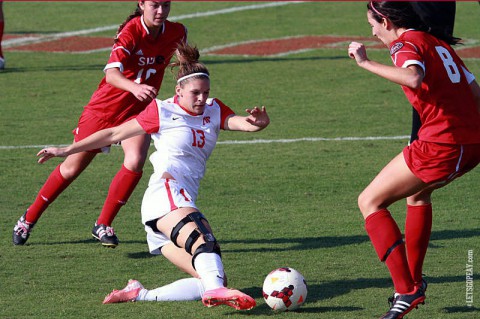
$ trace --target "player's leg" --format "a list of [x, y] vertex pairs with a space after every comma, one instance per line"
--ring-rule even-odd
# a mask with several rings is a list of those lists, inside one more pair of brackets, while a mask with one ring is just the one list
[[192, 264], [192, 255], [188, 253], [182, 248], [177, 246], [171, 242], [161, 247], [161, 254], [181, 270], [186, 273], [192, 276], [192, 277], [199, 278], [199, 276]]
[[102, 245], [113, 248], [118, 245], [118, 239], [111, 226], [114, 219], [121, 208], [128, 200], [140, 180], [142, 176], [142, 170], [147, 157], [148, 150], [150, 143], [150, 135], [141, 135], [122, 141], [122, 146], [124, 153], [124, 163], [111, 182], [104, 205], [92, 231], [92, 235], [96, 238], [101, 241]]
[[419, 179], [411, 172], [406, 163], [402, 153], [400, 153], [380, 172], [361, 194], [358, 201], [360, 209], [365, 219], [365, 227], [380, 260], [386, 264], [390, 272], [394, 285], [399, 297], [396, 300], [401, 303], [405, 302], [409, 304], [408, 308], [400, 310], [405, 314], [425, 299], [423, 292], [414, 286], [414, 283], [410, 273], [406, 255], [405, 247], [399, 227], [391, 215], [387, 208], [391, 204], [400, 199], [408, 197], [426, 187], [426, 184]]
[[21, 216], [14, 228], [13, 235], [13, 243], [16, 245], [21, 245], [25, 244], [33, 227], [47, 208], [83, 171], [92, 161], [96, 154], [92, 152], [82, 152], [68, 156], [63, 162], [54, 169], [38, 193], [36, 199], [27, 210], [25, 214]]
[[164, 286], [150, 290], [145, 289], [143, 285], [138, 280], [130, 280], [124, 288], [120, 290], [115, 290], [105, 297], [103, 304], [136, 301], [192, 301], [201, 300], [204, 290], [201, 280], [197, 278], [192, 277], [178, 280]]
[[205, 290], [201, 281], [192, 265], [192, 256], [183, 249], [176, 246], [165, 236], [156, 230], [154, 231], [148, 225], [147, 238], [149, 243], [156, 247], [161, 246], [161, 253], [175, 265], [180, 269], [193, 277], [189, 278], [184, 278], [163, 286], [150, 290], [145, 289], [137, 280], [130, 280], [125, 288], [119, 290], [114, 290], [104, 299], [103, 304], [133, 301], [186, 301], [201, 300]]
[[[164, 234], [168, 234], [170, 239], [177, 247], [182, 249], [185, 253], [176, 260], [169, 252], [168, 247], [164, 249], [166, 253], [179, 268], [196, 277], [201, 277], [207, 291], [209, 290], [224, 286], [224, 271], [221, 259], [220, 248], [211, 230], [210, 226], [204, 216], [198, 212], [198, 210], [192, 207], [185, 207], [174, 210], [160, 219], [156, 223], [157, 229]], [[185, 262], [190, 261], [190, 266]]]
[[423, 264], [426, 254], [430, 238], [432, 225], [432, 210], [431, 195], [434, 189], [433, 186], [422, 191], [407, 198], [407, 207], [405, 227], [405, 241], [407, 253], [407, 258], [411, 275], [416, 286], [420, 286], [425, 291], [427, 287], [426, 281], [423, 280]]
[[[225, 288], [225, 274], [221, 257], [220, 248], [205, 217], [193, 207], [184, 207], [173, 211], [156, 221], [156, 226], [159, 231], [164, 234], [168, 234], [171, 241], [178, 247], [184, 249], [191, 258], [189, 258], [185, 255], [179, 259], [173, 259], [177, 266], [193, 275], [198, 274], [205, 289], [202, 301], [206, 306], [215, 306], [223, 304], [230, 306], [236, 309], [250, 309], [255, 306], [255, 300], [249, 296], [237, 290]], [[191, 267], [185, 263], [190, 261]]]

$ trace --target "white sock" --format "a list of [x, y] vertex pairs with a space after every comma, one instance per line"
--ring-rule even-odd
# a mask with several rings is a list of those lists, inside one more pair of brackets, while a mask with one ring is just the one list
[[204, 289], [201, 280], [197, 278], [184, 278], [186, 279], [181, 279], [172, 283], [152, 290], [142, 289], [136, 299], [138, 301], [190, 301], [201, 300], [202, 297], [205, 290]]
[[221, 287], [224, 287], [224, 271], [223, 264], [219, 255], [215, 253], [202, 253], [197, 255], [194, 262], [196, 270], [201, 279], [203, 285], [206, 291], [214, 289]]

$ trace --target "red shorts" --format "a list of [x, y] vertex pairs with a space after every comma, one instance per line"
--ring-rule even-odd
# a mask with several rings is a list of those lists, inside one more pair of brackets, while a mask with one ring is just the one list
[[[114, 125], [110, 123], [99, 118], [90, 112], [84, 111], [81, 115], [79, 120], [78, 125], [72, 132], [74, 135], [74, 141], [77, 142], [89, 136], [94, 133], [103, 129], [113, 127]], [[90, 150], [89, 152], [93, 152], [98, 153], [102, 152], [107, 153], [109, 152], [110, 146], [106, 146], [99, 149]]]
[[439, 182], [443, 182], [447, 183], [471, 170], [480, 163], [480, 144], [467, 144], [463, 145], [447, 144], [441, 144], [416, 140], [408, 146], [404, 148], [403, 153], [406, 163], [415, 176], [416, 176], [426, 183]]

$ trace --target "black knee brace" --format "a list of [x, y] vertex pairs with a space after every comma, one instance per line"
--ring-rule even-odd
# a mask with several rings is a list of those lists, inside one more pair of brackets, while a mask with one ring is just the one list
[[[177, 242], [177, 238], [181, 229], [188, 223], [193, 222], [196, 224], [197, 228], [192, 231], [187, 239], [185, 243], [185, 249], [189, 254], [193, 256], [192, 260], [192, 264], [197, 255], [201, 253], [216, 253], [221, 256], [220, 248], [214, 236], [204, 224], [203, 221], [207, 221], [203, 214], [199, 212], [192, 212], [185, 217], [173, 228], [171, 233], [170, 238], [174, 244], [178, 247], [180, 247]], [[197, 240], [202, 234], [206, 243], [202, 244], [192, 253], [192, 249], [193, 245]]]

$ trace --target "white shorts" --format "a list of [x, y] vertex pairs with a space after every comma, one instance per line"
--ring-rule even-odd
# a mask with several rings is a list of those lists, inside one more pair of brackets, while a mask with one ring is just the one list
[[176, 180], [168, 179], [162, 179], [159, 183], [151, 184], [146, 190], [143, 198], [141, 210], [142, 218], [142, 222], [145, 226], [145, 230], [147, 233], [147, 241], [150, 253], [156, 255], [161, 253], [160, 248], [171, 242], [169, 238], [170, 234], [166, 235], [160, 232], [154, 230], [146, 224], [147, 222], [161, 218], [170, 212], [179, 208], [186, 207], [192, 207], [197, 209], [196, 205], [189, 194]]

